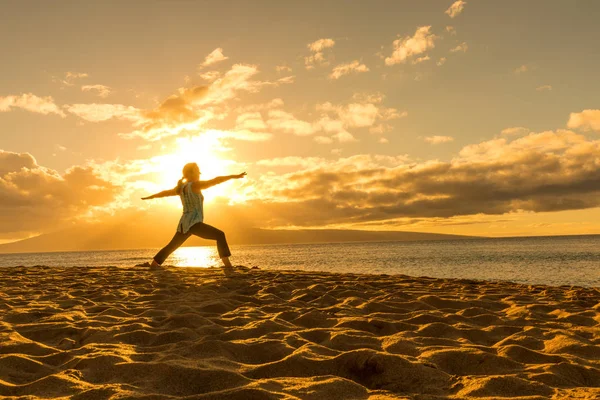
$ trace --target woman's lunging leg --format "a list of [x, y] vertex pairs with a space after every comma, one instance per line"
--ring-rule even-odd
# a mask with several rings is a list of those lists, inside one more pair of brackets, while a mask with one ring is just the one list
[[207, 239], [216, 240], [219, 256], [222, 260], [225, 266], [231, 266], [229, 259], [231, 253], [224, 232], [210, 225], [203, 223], [197, 223], [191, 227], [189, 232], [202, 238]]
[[166, 260], [166, 258], [184, 243], [190, 235], [190, 233], [184, 234], [180, 232], [176, 232], [171, 241], [162, 249], [155, 255], [152, 264], [153, 266], [160, 265]]

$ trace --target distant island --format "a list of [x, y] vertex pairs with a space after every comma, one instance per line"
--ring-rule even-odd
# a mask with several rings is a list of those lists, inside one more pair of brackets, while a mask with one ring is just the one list
[[[87, 226], [80, 226], [0, 245], [0, 253], [39, 252], [67, 251], [110, 250], [119, 250], [160, 247], [173, 234], [169, 230], [159, 233], [153, 229], [134, 229], [128, 226], [111, 226], [95, 227], [91, 224]], [[430, 233], [395, 231], [376, 231], [328, 229], [273, 230], [267, 229], [248, 228], [241, 230], [232, 230], [227, 236], [231, 244], [282, 244], [348, 242], [447, 240], [473, 239], [478, 237], [470, 236]], [[186, 243], [187, 246], [206, 245], [212, 243], [192, 236]]]

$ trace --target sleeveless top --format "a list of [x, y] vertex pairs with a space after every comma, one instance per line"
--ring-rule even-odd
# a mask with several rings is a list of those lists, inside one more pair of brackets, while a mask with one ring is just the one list
[[178, 226], [177, 231], [186, 234], [193, 225], [199, 222], [203, 222], [203, 202], [204, 198], [201, 192], [199, 193], [194, 193], [192, 189], [192, 182], [187, 182], [182, 188], [180, 195], [183, 207], [183, 213]]

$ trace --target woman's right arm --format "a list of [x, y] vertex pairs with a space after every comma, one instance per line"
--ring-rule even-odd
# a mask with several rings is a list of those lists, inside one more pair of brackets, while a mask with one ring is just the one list
[[150, 196], [144, 197], [143, 196], [142, 200], [147, 200], [152, 199], [165, 197], [174, 196], [178, 195], [177, 190], [177, 188], [173, 188], [175, 189], [166, 190], [156, 193]]

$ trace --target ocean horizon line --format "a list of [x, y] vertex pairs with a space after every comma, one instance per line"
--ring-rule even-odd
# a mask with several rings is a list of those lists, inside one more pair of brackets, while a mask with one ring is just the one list
[[[566, 238], [589, 237], [600, 236], [600, 232], [595, 234], [575, 234], [553, 235], [539, 235], [505, 236], [496, 237], [488, 236], [460, 236], [444, 238], [436, 239], [414, 239], [402, 240], [394, 239], [372, 240], [323, 241], [305, 242], [260, 243], [232, 243], [231, 246], [258, 247], [296, 246], [313, 245], [333, 245], [356, 244], [395, 243], [447, 242], [458, 241], [456, 242], [473, 241], [506, 240], [527, 239], [535, 239], [554, 238], [552, 239]], [[67, 250], [45, 251], [29, 251], [3, 252], [0, 248], [0, 255], [31, 254], [77, 253], [94, 252], [146, 251], [147, 250], [155, 250], [161, 247], [134, 247], [103, 249]], [[187, 245], [183, 244], [181, 248], [201, 248], [205, 247], [212, 248], [212, 244], [192, 245]], [[4, 244], [17, 243], [15, 242], [10, 242]]]

